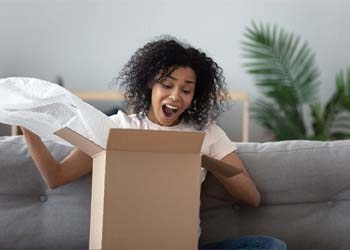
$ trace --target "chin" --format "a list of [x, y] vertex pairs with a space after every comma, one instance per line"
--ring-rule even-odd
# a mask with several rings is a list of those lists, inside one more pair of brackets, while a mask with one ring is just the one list
[[176, 124], [176, 121], [172, 122], [162, 122], [161, 125], [164, 126], [172, 126]]

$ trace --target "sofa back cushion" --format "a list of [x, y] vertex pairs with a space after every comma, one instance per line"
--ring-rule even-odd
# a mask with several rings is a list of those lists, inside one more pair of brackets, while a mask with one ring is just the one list
[[[0, 249], [88, 249], [89, 235], [90, 209], [91, 193], [91, 175], [85, 176], [74, 182], [53, 190], [49, 189], [42, 179], [29, 154], [25, 143], [22, 136], [17, 136], [13, 137], [0, 137], [0, 241]], [[43, 141], [47, 146], [54, 157], [59, 160], [66, 156], [73, 148], [49, 141]]]
[[350, 247], [350, 237], [347, 236], [350, 223], [350, 140], [330, 142], [302, 141], [293, 141], [258, 143], [238, 143], [238, 152], [250, 174], [255, 181], [262, 197], [262, 203], [258, 209], [245, 207], [233, 200], [214, 176], [208, 175], [202, 190], [202, 208], [201, 212], [202, 230], [201, 242], [207, 242], [247, 235], [268, 235], [280, 238], [286, 242], [291, 249], [346, 249]]

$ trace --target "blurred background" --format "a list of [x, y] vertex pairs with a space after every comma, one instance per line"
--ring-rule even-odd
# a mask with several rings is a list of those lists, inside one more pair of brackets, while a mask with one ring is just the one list
[[[151, 0], [144, 1], [134, 0], [19, 0], [0, 0], [0, 78], [15, 76], [33, 77], [63, 84], [68, 89], [74, 91], [111, 89], [113, 80], [135, 50], [147, 42], [165, 34], [171, 35], [196, 47], [200, 48], [215, 60], [223, 69], [230, 91], [242, 91], [248, 94], [251, 105], [263, 94], [256, 85], [254, 76], [242, 65], [248, 60], [243, 55], [242, 43], [247, 27], [251, 27], [252, 22], [275, 24], [279, 27], [300, 37], [315, 54], [315, 63], [318, 67], [320, 86], [317, 94], [322, 104], [326, 103], [336, 89], [335, 78], [340, 69], [345, 69], [350, 63], [350, 36], [349, 32], [350, 22], [350, 1], [346, 0]], [[242, 103], [235, 102], [219, 121], [232, 140], [241, 141]], [[255, 117], [250, 117], [249, 130], [249, 141], [266, 141], [276, 139], [273, 133], [256, 121]], [[95, 103], [96, 107], [107, 111], [114, 103]], [[0, 134], [8, 134], [8, 128], [2, 124]], [[304, 112], [305, 119], [310, 124], [311, 119], [309, 112]], [[311, 130], [311, 125], [306, 125], [307, 130]]]

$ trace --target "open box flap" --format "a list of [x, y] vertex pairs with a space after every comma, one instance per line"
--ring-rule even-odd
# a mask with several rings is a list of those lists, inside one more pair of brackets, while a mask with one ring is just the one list
[[[150, 152], [162, 152], [169, 153], [173, 152], [180, 153], [200, 153], [202, 144], [204, 137], [204, 133], [200, 132], [189, 132], [167, 131], [144, 130], [128, 129], [111, 129], [108, 138], [107, 149], [127, 151]], [[105, 150], [103, 148], [69, 128], [66, 127], [56, 131], [54, 134], [69, 142], [92, 157]], [[213, 158], [206, 155], [202, 155], [201, 159], [203, 167], [210, 171], [213, 171], [228, 178], [238, 174], [243, 170]]]
[[115, 150], [128, 151], [146, 152], [183, 153], [200, 153], [205, 133], [201, 132], [189, 132], [149, 130], [127, 129], [114, 129], [114, 128], [110, 130], [107, 145], [107, 149]]
[[91, 156], [92, 157], [97, 154], [103, 151], [104, 149], [90, 140], [81, 135], [69, 128], [66, 127], [61, 129], [54, 132], [54, 134], [67, 141], [78, 148], [85, 153]]
[[214, 158], [210, 157], [206, 155], [202, 155], [201, 159], [202, 161], [202, 167], [208, 169], [206, 170], [212, 171], [218, 173], [223, 176], [228, 178], [243, 172], [242, 170], [234, 166], [223, 162]]

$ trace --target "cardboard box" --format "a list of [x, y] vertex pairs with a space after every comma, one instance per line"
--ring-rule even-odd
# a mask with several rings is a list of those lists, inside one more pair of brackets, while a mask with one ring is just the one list
[[241, 172], [235, 168], [209, 157], [201, 156], [201, 148], [205, 133], [195, 132], [159, 131], [127, 129], [110, 129], [106, 150], [67, 128], [55, 132], [55, 134], [68, 141], [90, 155], [93, 159], [92, 190], [90, 237], [89, 249], [93, 250], [138, 249], [197, 249], [199, 233], [200, 183], [200, 170], [201, 164], [228, 177]]

